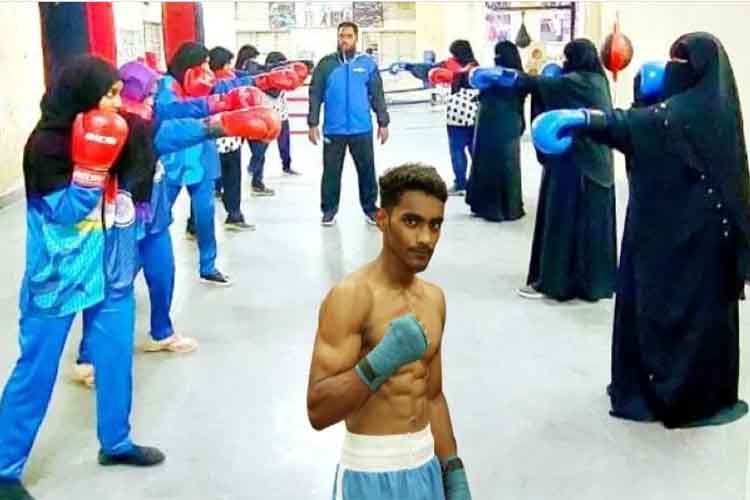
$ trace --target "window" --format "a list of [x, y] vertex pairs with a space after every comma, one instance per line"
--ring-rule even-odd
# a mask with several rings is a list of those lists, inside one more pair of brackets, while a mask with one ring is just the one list
[[388, 63], [398, 61], [417, 61], [416, 46], [416, 33], [413, 31], [367, 31], [362, 33], [362, 50], [372, 49], [379, 63]]
[[257, 59], [260, 62], [264, 61], [267, 54], [272, 51], [279, 51], [288, 55], [292, 53], [291, 48], [291, 37], [288, 31], [237, 31], [237, 48], [247, 44], [254, 45], [261, 52]]
[[158, 67], [162, 68], [166, 67], [163, 45], [162, 25], [160, 23], [148, 22], [144, 22], [143, 26], [144, 44], [144, 52], [152, 52], [156, 54]]

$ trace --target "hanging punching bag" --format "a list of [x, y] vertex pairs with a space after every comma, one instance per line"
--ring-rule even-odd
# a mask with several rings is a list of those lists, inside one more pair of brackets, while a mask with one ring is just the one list
[[615, 81], [617, 80], [617, 74], [628, 66], [632, 60], [633, 56], [633, 49], [632, 44], [629, 38], [621, 33], [619, 23], [619, 15], [613, 27], [613, 32], [607, 36], [600, 50], [600, 55], [603, 65], [611, 72]]
[[193, 42], [204, 43], [204, 33], [202, 5], [198, 2], [164, 2], [162, 5], [162, 19], [165, 57], [165, 61], [169, 62], [174, 54], [181, 45], [186, 42]]
[[61, 67], [80, 55], [89, 54], [103, 58], [112, 64], [116, 64], [116, 49], [113, 8], [111, 2], [40, 2], [39, 6], [44, 64], [45, 82], [48, 87]]
[[522, 49], [527, 48], [531, 43], [531, 38], [525, 25], [525, 12], [522, 11], [522, 23], [516, 38], [515, 44]]

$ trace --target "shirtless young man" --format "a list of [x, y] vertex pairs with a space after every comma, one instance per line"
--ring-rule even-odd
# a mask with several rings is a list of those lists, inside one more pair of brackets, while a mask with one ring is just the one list
[[341, 461], [337, 470], [333, 498], [347, 500], [466, 500], [471, 498], [465, 472], [459, 459], [447, 403], [442, 392], [441, 347], [446, 315], [445, 299], [441, 289], [414, 276], [427, 267], [440, 235], [447, 195], [446, 186], [435, 169], [417, 164], [407, 164], [389, 170], [380, 178], [381, 208], [377, 211], [376, 222], [383, 235], [383, 245], [379, 257], [346, 278], [329, 292], [321, 306], [309, 380], [307, 405], [309, 420], [317, 431], [344, 420], [347, 430]]

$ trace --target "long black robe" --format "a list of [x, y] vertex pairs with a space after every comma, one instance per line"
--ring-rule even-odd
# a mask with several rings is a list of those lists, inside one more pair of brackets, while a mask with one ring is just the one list
[[[701, 76], [700, 83], [662, 103], [609, 114], [607, 132], [593, 136], [625, 152], [628, 160], [630, 193], [619, 267], [612, 351], [612, 382], [609, 388], [613, 415], [634, 420], [660, 420], [668, 427], [682, 426], [714, 415], [738, 403], [739, 349], [738, 302], [746, 275], [748, 246], [748, 168], [736, 87], [728, 60], [718, 40], [706, 34], [691, 34], [678, 40], [686, 54], [681, 54]], [[670, 82], [678, 72], [667, 69], [667, 96], [683, 82]]]
[[[543, 157], [543, 171], [527, 283], [547, 296], [561, 301], [577, 298], [592, 301], [611, 297], [614, 290], [617, 262], [614, 178], [612, 153], [608, 147], [598, 144], [584, 134], [577, 134], [569, 151], [562, 155]], [[528, 83], [533, 93], [535, 111], [569, 108], [592, 108], [606, 111], [611, 110], [611, 98], [606, 75], [597, 71], [573, 71], [556, 78], [541, 77], [529, 78]]]
[[[516, 88], [505, 88], [495, 87], [480, 92], [475, 134], [472, 166], [467, 185], [466, 201], [473, 213], [487, 220], [499, 222], [519, 219], [524, 215], [520, 163], [520, 139], [525, 129], [523, 104], [527, 93]], [[522, 71], [522, 60], [516, 46], [510, 42], [504, 41], [495, 45], [495, 65]]]
[[520, 162], [520, 139], [525, 129], [523, 114], [523, 100], [525, 96], [520, 96], [512, 89], [495, 87], [481, 92], [479, 96], [479, 107], [474, 142], [474, 154], [471, 172], [467, 186], [466, 201], [476, 215], [491, 221], [508, 221], [520, 219], [524, 214], [522, 194]]

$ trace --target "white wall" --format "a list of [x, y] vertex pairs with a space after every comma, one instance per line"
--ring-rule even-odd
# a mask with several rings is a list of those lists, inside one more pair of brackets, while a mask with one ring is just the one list
[[22, 150], [27, 138], [40, 116], [39, 103], [44, 91], [43, 64], [39, 10], [36, 2], [0, 3], [0, 61], [3, 67], [13, 69], [5, 72], [0, 80], [0, 194], [19, 187], [22, 180]]
[[226, 1], [215, 1], [203, 3], [204, 28], [205, 42], [206, 47], [210, 49], [216, 46], [222, 46], [230, 50], [236, 54], [237, 50], [236, 43], [235, 11], [234, 2]]
[[708, 31], [721, 40], [728, 54], [734, 70], [746, 124], [750, 116], [750, 64], [747, 57], [748, 33], [747, 21], [750, 17], [750, 2], [630, 2], [618, 1], [601, 3], [601, 17], [602, 39], [611, 29], [617, 13], [619, 14], [621, 29], [632, 41], [634, 48], [634, 58], [630, 66], [621, 74], [613, 88], [616, 93], [616, 101], [619, 106], [628, 106], [632, 100], [632, 79], [643, 62], [651, 60], [668, 60], [670, 46], [680, 35], [695, 31]]

